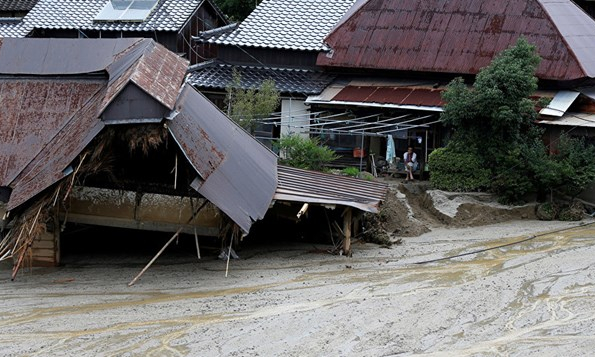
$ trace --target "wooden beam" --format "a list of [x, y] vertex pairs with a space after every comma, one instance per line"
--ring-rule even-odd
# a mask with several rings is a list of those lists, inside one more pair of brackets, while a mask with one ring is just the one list
[[347, 207], [344, 213], [343, 233], [344, 233], [343, 249], [343, 253], [347, 256], [351, 256], [351, 243], [352, 221], [352, 207]]
[[154, 231], [167, 232], [175, 232], [181, 226], [182, 228], [181, 233], [194, 234], [196, 228], [197, 235], [218, 237], [219, 230], [218, 227], [208, 227], [196, 226], [189, 224], [177, 224], [168, 222], [140, 221], [126, 218], [110, 217], [69, 213], [68, 216], [68, 222], [112, 227], [133, 229]]

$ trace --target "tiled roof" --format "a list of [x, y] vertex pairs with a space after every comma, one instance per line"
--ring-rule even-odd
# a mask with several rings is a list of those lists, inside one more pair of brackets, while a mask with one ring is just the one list
[[25, 37], [32, 29], [28, 24], [21, 22], [23, 21], [17, 22], [0, 22], [0, 38], [7, 37], [11, 37], [18, 38]]
[[490, 63], [496, 54], [514, 44], [521, 35], [537, 47], [537, 51], [542, 58], [537, 73], [538, 78], [553, 80], [572, 80], [586, 77], [595, 78], [595, 21], [570, 0], [424, 0], [368, 0], [347, 19], [334, 29], [325, 40], [333, 52], [318, 54], [317, 65], [322, 66], [369, 69], [474, 74]]
[[232, 79], [233, 68], [235, 68], [240, 72], [242, 80], [241, 84], [244, 89], [253, 89], [258, 88], [263, 81], [267, 79], [274, 79], [277, 90], [283, 93], [316, 94], [320, 93], [327, 85], [331, 83], [334, 77], [328, 74], [319, 71], [296, 69], [263, 67], [247, 66], [236, 66], [215, 62], [211, 62], [201, 65], [191, 73], [186, 81], [192, 85], [199, 88], [211, 88], [224, 89]]
[[264, 0], [240, 25], [235, 31], [208, 40], [212, 43], [259, 47], [317, 51], [324, 49], [323, 40], [335, 25], [352, 6], [356, 0]]
[[34, 7], [38, 0], [4, 0], [0, 2], [0, 11], [5, 11], [9, 12], [16, 11], [29, 11]]
[[34, 28], [47, 29], [69, 29], [113, 31], [178, 31], [193, 13], [197, 7], [207, 0], [161, 0], [144, 22], [100, 22], [94, 21], [95, 16], [101, 11], [108, 0], [40, 0], [23, 20]]

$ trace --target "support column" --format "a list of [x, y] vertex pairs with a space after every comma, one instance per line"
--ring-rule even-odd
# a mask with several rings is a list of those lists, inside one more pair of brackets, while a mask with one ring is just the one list
[[343, 243], [343, 253], [347, 256], [351, 256], [351, 244], [352, 222], [352, 207], [347, 207], [344, 213], [343, 233], [345, 235]]

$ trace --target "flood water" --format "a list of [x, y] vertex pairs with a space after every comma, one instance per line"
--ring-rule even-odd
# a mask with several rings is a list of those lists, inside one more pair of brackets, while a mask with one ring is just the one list
[[[354, 244], [354, 258], [324, 255], [325, 246], [308, 243], [273, 243], [248, 246], [239, 253], [242, 259], [230, 261], [229, 277], [225, 278], [226, 263], [207, 256], [199, 261], [191, 254], [166, 254], [131, 288], [126, 285], [152, 257], [151, 253], [134, 255], [128, 251], [98, 256], [89, 254], [72, 257], [64, 267], [23, 272], [14, 283], [9, 281], [10, 265], [0, 265], [0, 355], [53, 356], [57, 355], [230, 356], [409, 356], [590, 356], [595, 350], [595, 224], [527, 222], [520, 221], [496, 226], [438, 232], [415, 238], [405, 238], [403, 244], [387, 249], [369, 244]], [[425, 264], [416, 263], [482, 250], [486, 251]]]

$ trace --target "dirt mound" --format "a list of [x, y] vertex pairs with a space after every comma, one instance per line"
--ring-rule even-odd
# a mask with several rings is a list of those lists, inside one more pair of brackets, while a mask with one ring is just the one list
[[405, 184], [394, 181], [388, 181], [389, 187], [389, 193], [380, 213], [376, 218], [368, 217], [368, 220], [375, 221], [376, 229], [381, 232], [385, 232], [393, 241], [403, 237], [418, 236], [438, 227], [450, 226], [455, 227], [480, 226], [512, 220], [525, 219], [535, 219], [535, 205], [513, 206], [507, 206], [498, 204], [493, 196], [485, 193], [454, 193], [436, 190], [431, 190], [428, 182], [409, 183]]

